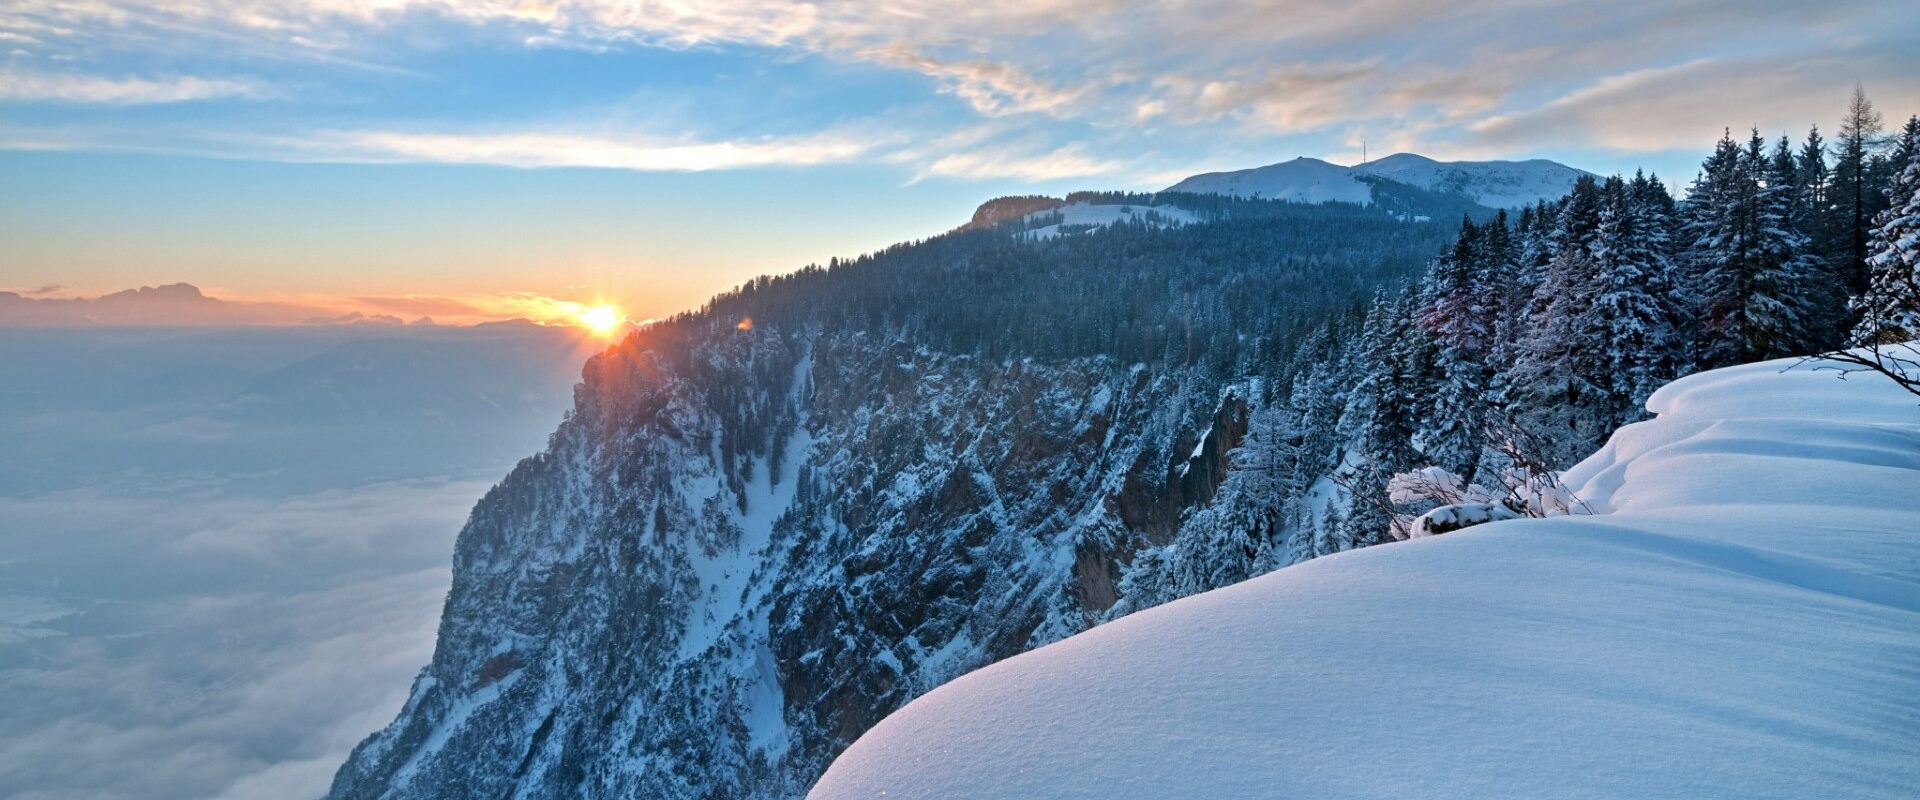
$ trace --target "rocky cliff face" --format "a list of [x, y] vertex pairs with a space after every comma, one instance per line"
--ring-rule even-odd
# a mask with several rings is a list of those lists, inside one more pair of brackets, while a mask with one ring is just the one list
[[1242, 403], [1219, 403], [1219, 383], [1182, 370], [1160, 374], [1094, 357], [1047, 365], [937, 354], [865, 336], [779, 330], [721, 327], [686, 350], [635, 338], [590, 362], [573, 412], [543, 454], [525, 461], [480, 503], [462, 534], [437, 652], [396, 723], [363, 743], [336, 779], [336, 797], [770, 797], [798, 795], [850, 741], [904, 702], [970, 669], [1084, 629], [1114, 601], [1119, 567], [1143, 541], [1172, 535], [1182, 510], [1210, 494], [1245, 416]]
[[964, 672], [1082, 630], [1126, 606], [1129, 569], [1144, 548], [1174, 539], [1229, 478], [1229, 458], [1263, 393], [1244, 388], [1280, 384], [1294, 338], [1386, 280], [1415, 270], [1447, 233], [1377, 209], [1190, 197], [1192, 225], [1120, 224], [1039, 242], [1006, 230], [959, 232], [834, 266], [751, 282], [699, 311], [646, 328], [587, 363], [573, 410], [541, 454], [524, 461], [478, 504], [460, 538], [436, 652], [395, 722], [363, 743], [335, 777], [335, 798], [797, 798], [845, 746], [895, 708]]
[[969, 221], [960, 228], [964, 230], [989, 229], [999, 225], [1020, 220], [1031, 214], [1053, 210], [1065, 205], [1066, 201], [1056, 198], [1041, 196], [1006, 196], [987, 201], [978, 207]]

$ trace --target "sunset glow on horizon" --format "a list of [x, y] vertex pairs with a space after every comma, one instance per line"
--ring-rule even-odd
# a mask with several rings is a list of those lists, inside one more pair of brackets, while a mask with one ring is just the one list
[[576, 316], [576, 321], [596, 335], [602, 337], [610, 337], [616, 332], [625, 320], [617, 307], [606, 305], [600, 305], [586, 308]]
[[12, 316], [0, 317], [0, 323], [34, 326], [84, 325], [89, 327], [160, 326], [200, 327], [284, 325], [295, 326], [352, 324], [465, 326], [521, 320], [541, 325], [580, 328], [604, 338], [637, 321], [617, 299], [596, 291], [589, 302], [532, 292], [460, 295], [365, 295], [279, 294], [253, 295], [186, 283], [135, 286], [116, 292], [82, 291], [60, 286], [23, 287], [0, 284], [0, 295], [13, 295]]
[[[142, 285], [189, 281], [217, 296], [333, 295], [365, 314], [448, 322], [514, 318], [570, 325], [574, 310], [496, 308], [513, 292], [618, 308], [639, 319], [668, 317], [744, 281], [951, 230], [992, 196], [1163, 188], [1187, 176], [1311, 156], [1347, 165], [1400, 150], [1445, 160], [1547, 158], [1602, 174], [1646, 168], [1679, 185], [1697, 169], [1696, 143], [1751, 123], [1771, 138], [1832, 117], [1856, 81], [1889, 109], [1920, 104], [1907, 7], [1885, 0], [1802, 9], [1757, 7], [1729, 26], [1724, 9], [1628, 3], [1600, 26], [1557, 4], [1314, 7], [1160, 4], [1115, 6], [987, 5], [927, 28], [928, 8], [900, 14], [867, 2], [798, 5], [710, 2], [653, 14], [619, 3], [428, 2], [223, 4], [102, 2], [13, 4], [0, 11], [0, 33], [12, 55], [0, 67], [0, 288], [64, 285], [97, 296]], [[403, 291], [472, 299], [479, 311], [388, 296]], [[1576, 42], [1583, 60], [1553, 56]], [[1843, 77], [1811, 65], [1848, 63]]]

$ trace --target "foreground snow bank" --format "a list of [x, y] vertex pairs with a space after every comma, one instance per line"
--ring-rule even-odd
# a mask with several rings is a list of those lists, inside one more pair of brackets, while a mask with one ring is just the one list
[[1627, 428], [1567, 477], [1603, 515], [1513, 521], [1327, 557], [1133, 616], [970, 674], [913, 702], [867, 733], [834, 763], [810, 795], [818, 800], [898, 798], [1596, 797], [1920, 797], [1920, 406], [1889, 384], [1774, 362], [1707, 373], [1678, 381], [1649, 400], [1659, 418]]

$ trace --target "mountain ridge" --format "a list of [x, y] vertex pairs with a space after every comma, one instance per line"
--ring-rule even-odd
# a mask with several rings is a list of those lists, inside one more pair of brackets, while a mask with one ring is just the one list
[[[1277, 372], [1312, 329], [1420, 268], [1451, 235], [1449, 226], [1411, 224], [1381, 209], [1184, 195], [1165, 199], [1195, 224], [1109, 224], [1045, 237], [1008, 225], [957, 232], [746, 284], [694, 311], [646, 327], [588, 362], [573, 409], [542, 453], [523, 461], [477, 505], [456, 546], [454, 576], [434, 655], [393, 724], [367, 738], [337, 773], [331, 795], [340, 798], [516, 797], [797, 798], [843, 747], [893, 709], [959, 674], [1095, 625], [1117, 606], [1132, 555], [1173, 537], [1224, 481], [1253, 404], [1270, 393], [1244, 375]], [[1090, 207], [1139, 203], [1138, 195], [1073, 195]]]
[[1513, 208], [1563, 196], [1580, 176], [1592, 174], [1548, 159], [1443, 162], [1413, 153], [1398, 153], [1354, 166], [1345, 166], [1306, 156], [1259, 167], [1194, 175], [1168, 186], [1164, 191], [1227, 195], [1314, 203], [1329, 202], [1371, 203], [1376, 194], [1368, 178], [1383, 178], [1427, 190], [1462, 194], [1489, 208]]

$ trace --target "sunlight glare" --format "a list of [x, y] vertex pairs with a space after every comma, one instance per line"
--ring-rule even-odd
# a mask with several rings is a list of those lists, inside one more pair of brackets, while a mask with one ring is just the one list
[[600, 305], [585, 308], [577, 314], [576, 321], [598, 336], [611, 336], [624, 323], [624, 318], [617, 307], [610, 305]]

